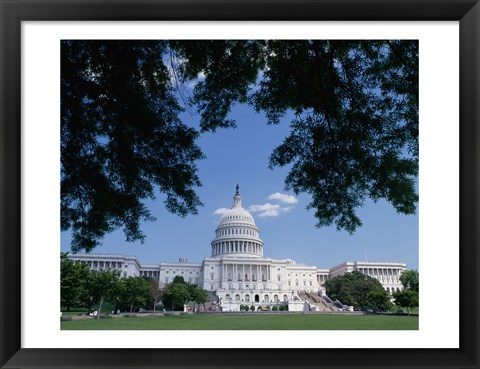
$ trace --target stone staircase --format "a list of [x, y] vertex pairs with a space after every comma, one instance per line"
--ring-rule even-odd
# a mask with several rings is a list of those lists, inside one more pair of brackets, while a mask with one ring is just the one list
[[316, 294], [309, 292], [302, 292], [298, 294], [299, 298], [300, 298], [309, 302], [310, 304], [315, 306], [317, 311], [326, 312], [336, 312], [340, 310], [335, 306]]
[[215, 292], [209, 291], [207, 291], [208, 298], [208, 302], [204, 303], [201, 310], [207, 312], [212, 312], [219, 311], [220, 307], [218, 303], [219, 303], [218, 297], [216, 296]]

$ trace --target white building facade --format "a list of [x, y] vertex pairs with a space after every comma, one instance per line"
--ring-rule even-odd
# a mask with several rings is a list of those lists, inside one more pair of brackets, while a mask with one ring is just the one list
[[290, 259], [274, 259], [263, 256], [264, 244], [260, 237], [260, 232], [251, 214], [243, 208], [239, 189], [237, 185], [233, 206], [222, 217], [215, 231], [215, 237], [211, 243], [211, 255], [203, 259], [202, 263], [190, 263], [187, 258], [180, 258], [178, 262], [167, 262], [149, 265], [140, 264], [135, 257], [122, 255], [84, 254], [75, 254], [68, 256], [74, 260], [86, 261], [92, 270], [118, 270], [122, 277], [135, 276], [144, 276], [157, 279], [161, 287], [173, 281], [176, 276], [182, 276], [186, 282], [194, 283], [208, 291], [214, 292], [219, 300], [223, 311], [238, 311], [241, 304], [259, 306], [282, 304], [293, 300], [299, 293], [312, 292], [321, 295], [325, 293], [324, 282], [329, 279], [356, 270], [377, 279], [389, 293], [401, 290], [402, 286], [399, 278], [402, 272], [406, 270], [406, 264], [394, 262], [346, 262], [329, 269], [325, 269], [299, 264]]

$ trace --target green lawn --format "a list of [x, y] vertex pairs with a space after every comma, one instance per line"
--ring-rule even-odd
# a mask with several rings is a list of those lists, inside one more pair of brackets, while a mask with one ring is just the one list
[[207, 314], [185, 315], [130, 318], [124, 318], [66, 321], [61, 322], [61, 330], [418, 330], [418, 316], [355, 315], [300, 314], [249, 314], [241, 315]]

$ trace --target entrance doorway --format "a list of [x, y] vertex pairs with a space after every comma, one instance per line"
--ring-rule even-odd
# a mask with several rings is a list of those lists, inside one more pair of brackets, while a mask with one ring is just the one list
[[255, 302], [259, 302], [259, 296], [257, 293], [254, 298], [255, 300]]

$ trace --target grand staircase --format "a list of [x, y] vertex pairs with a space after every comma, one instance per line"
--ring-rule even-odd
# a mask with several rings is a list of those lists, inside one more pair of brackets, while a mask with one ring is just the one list
[[303, 300], [306, 300], [311, 306], [315, 306], [315, 310], [317, 311], [324, 312], [335, 312], [339, 311], [339, 308], [337, 307], [332, 303], [328, 302], [323, 298], [319, 296], [316, 294], [309, 292], [301, 292], [297, 295]]
[[216, 296], [215, 292], [209, 291], [207, 291], [208, 298], [208, 302], [205, 303], [203, 307], [203, 311], [210, 312], [215, 312], [220, 310], [219, 301], [218, 297]]

